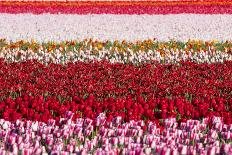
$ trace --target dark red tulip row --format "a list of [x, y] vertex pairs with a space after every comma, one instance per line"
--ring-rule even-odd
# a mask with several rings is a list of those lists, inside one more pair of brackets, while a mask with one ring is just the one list
[[188, 62], [184, 62], [180, 64], [161, 64], [157, 63], [149, 64], [144, 64], [139, 66], [118, 64], [112, 64], [105, 62], [84, 63], [82, 62], [70, 63], [66, 65], [54, 64], [52, 63], [46, 66], [36, 61], [29, 61], [17, 63], [7, 63], [0, 59], [0, 98], [2, 99], [10, 97], [14, 98], [23, 95], [29, 95], [36, 96], [40, 95], [47, 96], [54, 96], [59, 97], [60, 101], [67, 100], [74, 96], [85, 98], [92, 94], [96, 97], [99, 101], [109, 97], [118, 98], [125, 98], [130, 96], [134, 99], [141, 95], [145, 100], [153, 98], [168, 98], [183, 97], [190, 101], [193, 99], [202, 99], [219, 97], [228, 100], [232, 98], [232, 61], [228, 61], [222, 64], [218, 63], [210, 64], [199, 64]]

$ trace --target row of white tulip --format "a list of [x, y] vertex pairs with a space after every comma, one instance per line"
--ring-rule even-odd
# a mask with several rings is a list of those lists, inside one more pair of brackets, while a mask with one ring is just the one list
[[171, 39], [182, 41], [186, 41], [190, 39], [211, 40], [216, 39], [222, 41], [232, 39], [231, 26], [232, 28], [232, 15], [216, 14], [211, 15], [201, 14], [182, 14], [160, 15], [132, 15], [94, 14], [88, 15], [66, 14], [42, 14], [38, 15], [30, 14], [8, 14], [2, 13], [0, 16], [0, 38], [5, 38], [8, 40], [16, 41], [21, 39], [28, 40], [34, 39], [40, 42], [45, 42], [53, 40], [58, 42], [66, 40], [74, 40], [78, 39], [82, 40], [86, 38], [91, 38], [103, 41], [106, 40], [125, 40], [129, 41], [144, 40], [150, 38], [156, 38], [163, 41], [168, 41]]
[[111, 52], [111, 49], [103, 49], [96, 52], [93, 50], [84, 50], [86, 51], [81, 50], [79, 51], [75, 48], [71, 51], [67, 52], [63, 52], [64, 50], [57, 49], [48, 53], [47, 49], [40, 48], [37, 53], [32, 50], [26, 50], [26, 51], [18, 49], [2, 49], [0, 52], [0, 57], [9, 62], [17, 62], [35, 59], [45, 64], [49, 62], [58, 63], [64, 64], [70, 62], [83, 61], [81, 62], [97, 61], [106, 60], [112, 63], [130, 63], [137, 64], [146, 62], [157, 61], [161, 63], [177, 63], [181, 61], [190, 61], [198, 63], [215, 63], [217, 62], [222, 63], [225, 61], [232, 61], [232, 55], [228, 52], [222, 51], [224, 52], [218, 51], [214, 52], [210, 50], [206, 51], [194, 52], [193, 50], [189, 51], [179, 50], [177, 49], [176, 51], [172, 50], [164, 49], [164, 55], [160, 52], [155, 50], [143, 51], [134, 52], [128, 48], [126, 52], [121, 52], [116, 50], [113, 52]]
[[[24, 155], [35, 154], [60, 154], [64, 155], [69, 154], [96, 154], [100, 155], [105, 154], [119, 154], [119, 153], [132, 155], [139, 154], [171, 154], [175, 155], [180, 154], [186, 155], [191, 154], [207, 154], [211, 155], [218, 154], [232, 154], [232, 146], [231, 142], [232, 138], [232, 125], [223, 124], [220, 117], [213, 117], [212, 119], [206, 118], [201, 121], [195, 120], [189, 120], [185, 123], [178, 124], [175, 118], [164, 120], [164, 129], [162, 130], [157, 127], [155, 123], [151, 122], [146, 125], [143, 121], [131, 121], [123, 124], [121, 117], [117, 117], [111, 122], [106, 122], [106, 116], [102, 113], [94, 120], [86, 118], [79, 118], [75, 121], [72, 121], [73, 114], [67, 111], [67, 117], [62, 119], [57, 123], [53, 120], [49, 120], [47, 124], [41, 122], [23, 121], [9, 122], [2, 119], [0, 121], [0, 154], [18, 154], [20, 153]], [[208, 124], [211, 123], [212, 127], [210, 129]], [[142, 128], [146, 126], [146, 131]]]

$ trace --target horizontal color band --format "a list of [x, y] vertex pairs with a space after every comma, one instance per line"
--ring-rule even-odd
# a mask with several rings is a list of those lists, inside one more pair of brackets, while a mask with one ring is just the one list
[[20, 40], [22, 39], [27, 40], [34, 39], [41, 42], [50, 40], [57, 41], [79, 39], [91, 38], [101, 40], [122, 40], [124, 39], [128, 41], [143, 40], [151, 38], [156, 38], [159, 40], [163, 40], [167, 41], [171, 39], [186, 41], [190, 39], [212, 40], [216, 39], [221, 40], [232, 40], [232, 15], [209, 15], [189, 14], [167, 15], [93, 15], [63, 15], [43, 14], [39, 15], [27, 14], [0, 14], [0, 38], [5, 38], [8, 40]]
[[[0, 0], [0, 2], [142, 2], [140, 1], [145, 2], [199, 2], [197, 1], [206, 2], [212, 2], [216, 0]], [[225, 2], [229, 0], [227, 0], [218, 0], [216, 1]]]
[[59, 14], [180, 14], [184, 13], [201, 14], [232, 14], [232, 5], [214, 6], [216, 5], [188, 5], [166, 6], [78, 6], [72, 7], [74, 6], [1, 6], [0, 4], [0, 13], [12, 13], [10, 14], [27, 13], [40, 14], [44, 13]]
[[232, 1], [165, 1], [167, 2], [163, 1], [76, 1], [64, 2], [60, 1], [54, 2], [55, 1], [50, 1], [42, 2], [44, 1], [38, 2], [17, 2], [19, 1], [13, 2], [7, 2], [3, 1], [5, 2], [0, 2], [1, 6], [30, 6], [28, 5], [33, 6], [94, 6], [98, 5], [102, 6], [102, 5], [106, 6], [110, 5], [111, 6], [124, 6], [129, 5], [129, 6], [133, 5], [146, 6], [164, 6], [183, 5], [231, 5], [232, 3]]

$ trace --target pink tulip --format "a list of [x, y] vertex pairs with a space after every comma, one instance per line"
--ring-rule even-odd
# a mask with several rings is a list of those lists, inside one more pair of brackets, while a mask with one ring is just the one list
[[128, 155], [135, 155], [135, 150], [128, 150]]
[[42, 153], [42, 149], [38, 147], [37, 149], [36, 147], [34, 154], [37, 154], [35, 155], [40, 154]]
[[31, 155], [31, 153], [30, 149], [23, 149], [22, 152], [23, 155]]
[[15, 143], [12, 147], [12, 153], [14, 154], [18, 154], [18, 150], [19, 152], [17, 145]]
[[60, 155], [69, 155], [69, 152], [63, 151], [62, 151]]
[[103, 155], [103, 151], [102, 148], [98, 148], [96, 151], [96, 155]]
[[73, 145], [67, 145], [67, 151], [69, 152], [73, 152], [74, 150], [74, 149]]
[[111, 137], [115, 135], [115, 130], [111, 129], [109, 129], [108, 132], [108, 137]]
[[186, 155], [188, 150], [187, 151], [187, 146], [185, 145], [183, 145], [180, 152], [181, 155]]
[[109, 143], [109, 139], [104, 137], [102, 138], [102, 142], [104, 145], [108, 145]]
[[144, 151], [145, 154], [147, 155], [151, 154], [151, 148], [145, 148]]
[[178, 155], [178, 149], [174, 148], [171, 148], [171, 155]]
[[121, 136], [119, 137], [118, 138], [118, 142], [120, 145], [124, 145], [125, 137]]
[[6, 155], [7, 154], [5, 150], [1, 148], [0, 149], [0, 154], [2, 155]]

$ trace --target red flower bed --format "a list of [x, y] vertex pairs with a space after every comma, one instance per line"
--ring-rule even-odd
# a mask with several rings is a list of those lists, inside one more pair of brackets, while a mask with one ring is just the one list
[[219, 116], [224, 118], [225, 123], [232, 123], [232, 93], [232, 62], [230, 61], [220, 64], [198, 64], [189, 62], [173, 65], [169, 64], [165, 65], [159, 64], [146, 64], [139, 66], [116, 64], [110, 64], [106, 62], [88, 63], [77, 62], [68, 64], [64, 66], [57, 64], [50, 64], [47, 66], [35, 61], [30, 61], [18, 63], [8, 63], [0, 60], [0, 96], [2, 100], [0, 104], [0, 118], [13, 121], [19, 118], [34, 120], [46, 121], [51, 118], [58, 119], [67, 111], [71, 111], [75, 113], [74, 119], [81, 116], [90, 118], [94, 118], [102, 112], [106, 112], [109, 121], [115, 116], [121, 116], [126, 121], [133, 120], [157, 120], [174, 117], [181, 121], [188, 119], [200, 119], [204, 117]]
[[57, 98], [53, 97], [49, 97], [45, 100], [43, 96], [36, 97], [30, 96], [19, 97], [14, 100], [8, 98], [0, 103], [0, 117], [6, 120], [14, 121], [18, 119], [22, 119], [47, 122], [49, 118], [50, 119], [54, 119], [58, 121], [67, 111], [71, 111], [75, 113], [73, 119], [81, 117], [96, 118], [100, 113], [105, 112], [109, 121], [111, 121], [114, 117], [118, 116], [122, 117], [124, 121], [137, 120], [144, 120], [157, 121], [157, 123], [162, 123], [159, 121], [168, 118], [177, 118], [178, 121], [183, 122], [189, 119], [201, 119], [205, 117], [219, 116], [224, 118], [224, 123], [228, 124], [232, 124], [232, 99], [228, 100], [223, 99], [219, 98], [208, 100], [194, 100], [190, 102], [184, 99], [178, 98], [172, 100], [165, 98], [156, 98], [144, 101], [142, 97], [138, 97], [136, 101], [134, 101], [130, 98], [124, 99], [117, 99], [109, 98], [102, 101], [98, 101], [91, 95], [89, 98], [85, 99], [78, 98], [77, 96], [73, 97], [71, 101], [66, 101], [61, 104]]
[[57, 64], [51, 64], [47, 66], [35, 61], [30, 61], [18, 63], [8, 63], [0, 60], [0, 98], [4, 99], [10, 96], [14, 98], [21, 95], [29, 95], [36, 96], [40, 95], [47, 96], [56, 96], [61, 99], [68, 99], [74, 96], [80, 96], [81, 98], [85, 98], [92, 94], [99, 100], [110, 97], [117, 98], [124, 98], [130, 96], [134, 98], [141, 96], [146, 100], [149, 99], [162, 97], [167, 98], [184, 97], [190, 101], [193, 99], [200, 99], [220, 97], [227, 100], [232, 98], [232, 61], [229, 61], [222, 64], [217, 63], [213, 64], [199, 64], [187, 62], [178, 65], [170, 64], [165, 65], [161, 64], [146, 64], [139, 66], [116, 64], [111, 64], [106, 62], [84, 63], [83, 62], [71, 63], [64, 66]]

